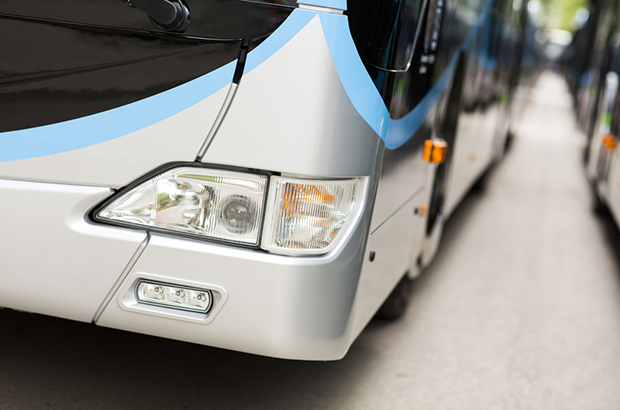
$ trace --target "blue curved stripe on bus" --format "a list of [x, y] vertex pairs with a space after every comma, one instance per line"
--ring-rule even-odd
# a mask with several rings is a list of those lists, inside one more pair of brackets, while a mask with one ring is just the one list
[[417, 106], [405, 116], [397, 120], [389, 119], [386, 136], [383, 140], [387, 149], [394, 149], [400, 147], [408, 141], [422, 125], [437, 102], [446, 90], [452, 78], [456, 65], [459, 54], [458, 52], [453, 58], [449, 65], [444, 70], [440, 78], [434, 85]]
[[[50, 155], [86, 147], [115, 139], [147, 127], [172, 116], [210, 96], [230, 83], [235, 69], [236, 60], [223, 67], [182, 85], [145, 99], [120, 107], [77, 119], [33, 128], [0, 133], [0, 162]], [[343, 87], [359, 114], [384, 141], [387, 148], [394, 149], [404, 144], [420, 127], [437, 101], [446, 89], [452, 74], [458, 53], [437, 82], [417, 107], [403, 118], [396, 120], [390, 119], [388, 109], [368, 74], [358, 53], [350, 33], [347, 17], [341, 14], [319, 13], [307, 10], [295, 9], [279, 28], [253, 51], [248, 54], [244, 74], [254, 69], [286, 44], [315, 17], [319, 15], [327, 43]], [[484, 20], [487, 12], [483, 12], [478, 23], [471, 31], [461, 47], [461, 51], [468, 44]]]
[[449, 85], [461, 52], [468, 46], [484, 23], [489, 12], [489, 8], [485, 6], [478, 21], [467, 36], [438, 80], [418, 105], [410, 112], [398, 120], [391, 119], [387, 108], [377, 89], [367, 73], [351, 37], [347, 17], [340, 15], [323, 13], [320, 17], [325, 36], [337, 71], [344, 88], [352, 103], [360, 115], [383, 140], [387, 149], [395, 149], [403, 145], [411, 138], [424, 122], [430, 112]]
[[346, 0], [298, 0], [297, 3], [300, 4], [315, 6], [324, 7], [342, 10], [347, 10], [347, 4]]
[[323, 13], [320, 17], [325, 37], [333, 60], [341, 82], [350, 100], [360, 115], [381, 138], [385, 139], [389, 114], [388, 110], [380, 94], [368, 73], [361, 59], [351, 36], [347, 17], [342, 15]]
[[283, 47], [309, 23], [318, 13], [299, 9], [295, 9], [274, 32], [270, 35], [252, 51], [248, 53], [243, 73], [245, 75], [256, 68], [272, 56]]
[[236, 65], [236, 60], [207, 74], [176, 87], [150, 97], [116, 108], [84, 117], [43, 126], [0, 133], [0, 162], [32, 158], [60, 153], [90, 146], [115, 139], [147, 127], [172, 116], [196, 104], [231, 83]]
[[452, 78], [462, 51], [467, 48], [485, 22], [486, 17], [490, 13], [490, 9], [485, 8], [482, 12], [477, 24], [471, 29], [469, 34], [452, 57], [448, 65], [444, 70], [439, 79], [416, 107], [403, 117], [397, 120], [388, 119], [387, 134], [383, 138], [386, 148], [391, 149], [395, 149], [406, 143], [417, 131], [422, 125], [437, 102], [448, 88]]
[[295, 9], [277, 30], [252, 51], [248, 54], [244, 71], [244, 75], [248, 73], [260, 65], [283, 47], [296, 35], [314, 18], [319, 16], [325, 37], [333, 60], [341, 82], [350, 100], [360, 115], [380, 137], [384, 138], [387, 128], [389, 113], [378, 91], [367, 72], [359, 55], [350, 34], [347, 17], [341, 14], [319, 13], [314, 11], [299, 9]]

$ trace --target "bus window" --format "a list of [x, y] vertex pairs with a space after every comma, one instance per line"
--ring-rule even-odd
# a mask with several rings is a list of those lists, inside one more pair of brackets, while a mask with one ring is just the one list
[[418, 25], [424, 6], [424, 0], [386, 0], [378, 3], [373, 0], [358, 0], [351, 3], [347, 13], [350, 17], [352, 36], [360, 53], [366, 62], [378, 69], [389, 71], [404, 71], [408, 69], [413, 55], [414, 46], [418, 33]]

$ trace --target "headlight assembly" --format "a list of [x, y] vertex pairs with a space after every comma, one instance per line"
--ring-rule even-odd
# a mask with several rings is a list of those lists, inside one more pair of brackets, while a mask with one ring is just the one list
[[[345, 231], [359, 219], [365, 194], [367, 177], [335, 180], [304, 179], [200, 167], [184, 164], [175, 166], [171, 168], [142, 179], [117, 194], [95, 210], [93, 214], [94, 220], [110, 224], [151, 230], [264, 249], [269, 252], [295, 256], [323, 254], [330, 251], [346, 236]], [[267, 194], [268, 180], [270, 186]]]
[[157, 230], [178, 232], [199, 237], [257, 246], [258, 244], [267, 179], [266, 175], [261, 175], [206, 168], [180, 167], [171, 169], [150, 178], [121, 195], [96, 213], [95, 219], [121, 225], [130, 225], [153, 228]]

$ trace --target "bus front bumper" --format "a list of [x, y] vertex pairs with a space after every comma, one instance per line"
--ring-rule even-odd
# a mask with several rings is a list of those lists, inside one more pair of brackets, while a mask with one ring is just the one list
[[[93, 223], [85, 216], [94, 205], [110, 194], [109, 188], [77, 186], [20, 181], [0, 180], [0, 196], [4, 198], [2, 220], [4, 225], [0, 263], [0, 278], [4, 286], [0, 291], [0, 306], [87, 322], [93, 320], [97, 325], [272, 357], [307, 360], [335, 360], [344, 357], [353, 339], [352, 330], [356, 294], [368, 228], [369, 213], [366, 209], [342, 246], [322, 256], [296, 257], [271, 254], [260, 250], [253, 250]], [[156, 307], [136, 303], [135, 284], [141, 279], [214, 291], [214, 306], [204, 317], [177, 309]]]
[[[95, 322], [99, 325], [256, 354], [282, 358], [309, 360], [332, 360], [342, 358], [346, 353], [351, 342], [351, 325], [361, 261], [360, 251], [363, 247], [363, 232], [357, 232], [339, 253], [325, 256], [300, 258], [275, 255], [267, 253], [152, 234], [144, 251], [108, 302]], [[209, 313], [203, 316], [174, 309], [163, 309], [135, 303], [135, 286], [139, 279], [212, 290], [215, 304]]]

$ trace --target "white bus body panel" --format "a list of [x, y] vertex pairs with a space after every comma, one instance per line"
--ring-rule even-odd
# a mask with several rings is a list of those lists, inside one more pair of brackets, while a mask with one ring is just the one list
[[606, 202], [617, 224], [620, 226], [620, 201], [620, 155], [616, 149], [611, 155], [609, 174], [608, 179], [605, 183], [604, 192]]
[[[353, 334], [356, 338], [376, 313], [377, 307], [381, 305], [402, 277], [409, 272], [417, 274], [417, 257], [421, 254], [426, 223], [426, 218], [422, 217], [417, 213], [423, 203], [428, 201], [430, 190], [421, 190], [416, 193], [404, 206], [387, 221], [371, 234], [367, 244], [355, 301], [355, 314], [353, 328]], [[375, 254], [372, 262], [370, 258], [371, 251]]]
[[617, 74], [613, 72], [609, 72], [606, 76], [603, 92], [599, 104], [599, 116], [596, 120], [592, 138], [590, 141], [589, 154], [586, 169], [586, 173], [588, 180], [593, 181], [597, 179], [599, 164], [599, 158], [601, 153], [603, 136], [610, 131], [611, 119], [612, 111], [615, 104], [615, 99], [618, 92], [619, 79]]
[[332, 252], [320, 257], [290, 257], [195, 241], [153, 235], [140, 258], [119, 287], [123, 290], [128, 289], [140, 277], [164, 277], [173, 284], [186, 281], [204, 283], [206, 288], [213, 284], [226, 291], [227, 299], [216, 316], [207, 324], [176, 319], [179, 311], [170, 311], [170, 315], [140, 313], [123, 308], [124, 291], [116, 292], [96, 322], [100, 325], [257, 354], [283, 358], [311, 360], [335, 360], [344, 356], [353, 340], [352, 327], [353, 308], [370, 212], [366, 208], [360, 221], [354, 228], [348, 240]]
[[108, 188], [26, 182], [0, 179], [0, 195], [3, 199], [0, 207], [3, 219], [2, 233], [0, 241], [0, 299], [5, 307], [87, 322], [91, 321], [102, 302], [147, 236], [144, 232], [91, 224], [85, 220], [85, 215], [93, 205], [110, 194]]
[[292, 39], [263, 63], [243, 76], [230, 109], [213, 142], [204, 157], [203, 162], [271, 170], [293, 175], [306, 175], [316, 177], [369, 176], [375, 164], [380, 138], [360, 116], [350, 101], [339, 78], [318, 16], [316, 16]]

